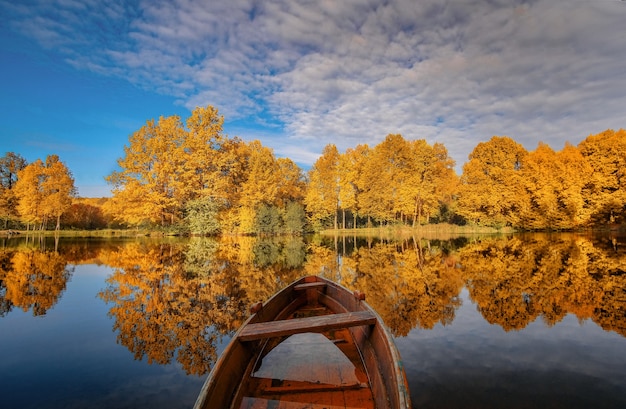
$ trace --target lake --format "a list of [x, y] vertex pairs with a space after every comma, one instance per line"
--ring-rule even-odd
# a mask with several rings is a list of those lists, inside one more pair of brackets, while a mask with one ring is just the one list
[[414, 408], [626, 408], [626, 237], [618, 235], [520, 234], [503, 236], [473, 236], [450, 238], [302, 238], [82, 239], [0, 238], [0, 389], [3, 408], [191, 408], [212, 365], [248, 314], [249, 305], [267, 298], [303, 274], [319, 274], [366, 293], [368, 302], [382, 317], [394, 336], [405, 365]]

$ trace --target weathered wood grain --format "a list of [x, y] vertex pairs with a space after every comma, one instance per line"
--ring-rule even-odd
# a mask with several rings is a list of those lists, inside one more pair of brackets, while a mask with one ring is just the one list
[[287, 336], [299, 333], [308, 332], [322, 332], [334, 329], [365, 325], [372, 325], [376, 323], [377, 319], [375, 315], [369, 311], [361, 311], [310, 317], [260, 323], [247, 325], [239, 335], [239, 339], [243, 342], [253, 341], [266, 338]]

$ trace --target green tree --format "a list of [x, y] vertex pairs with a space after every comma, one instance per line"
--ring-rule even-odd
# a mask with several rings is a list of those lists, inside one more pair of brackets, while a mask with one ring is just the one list
[[291, 202], [287, 203], [283, 215], [284, 231], [289, 234], [302, 234], [304, 230], [306, 223], [306, 214], [303, 206], [300, 202]]
[[255, 233], [266, 234], [275, 234], [279, 232], [281, 225], [281, 218], [279, 210], [275, 205], [261, 204], [258, 208], [256, 213], [255, 226]]
[[198, 235], [211, 235], [219, 233], [221, 228], [218, 216], [220, 207], [218, 202], [213, 197], [205, 197], [189, 200], [185, 205], [185, 219], [189, 227], [191, 234]]

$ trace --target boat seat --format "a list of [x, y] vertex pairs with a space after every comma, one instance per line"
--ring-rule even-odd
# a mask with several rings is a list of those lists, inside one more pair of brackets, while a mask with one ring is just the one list
[[294, 285], [294, 290], [299, 291], [308, 290], [306, 289], [323, 288], [327, 285], [326, 284], [325, 282], [313, 282], [309, 283], [299, 284], [295, 286]]
[[266, 338], [287, 336], [300, 333], [313, 332], [322, 332], [335, 329], [375, 324], [377, 320], [376, 316], [370, 311], [362, 311], [325, 315], [303, 318], [290, 319], [252, 324], [245, 326], [239, 335], [239, 339], [244, 342], [257, 340]]

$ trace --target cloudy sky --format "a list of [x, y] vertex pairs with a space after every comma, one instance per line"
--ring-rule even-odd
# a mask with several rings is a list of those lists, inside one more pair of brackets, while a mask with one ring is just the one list
[[458, 173], [475, 145], [496, 135], [508, 135], [532, 151], [540, 140], [560, 151], [567, 140], [575, 145], [590, 134], [626, 127], [626, 0], [235, 0], [20, 0], [0, 0], [0, 155], [12, 150], [30, 161], [57, 153], [72, 171], [81, 196], [99, 196], [109, 192], [103, 177], [113, 171], [130, 135], [152, 117], [176, 115], [186, 118], [195, 106], [215, 105], [226, 118], [225, 133], [248, 140], [259, 139], [279, 156], [289, 157], [305, 168], [312, 165], [326, 144], [335, 143], [341, 152], [360, 143], [377, 144], [389, 133], [400, 133], [406, 138], [443, 143], [456, 161]]

